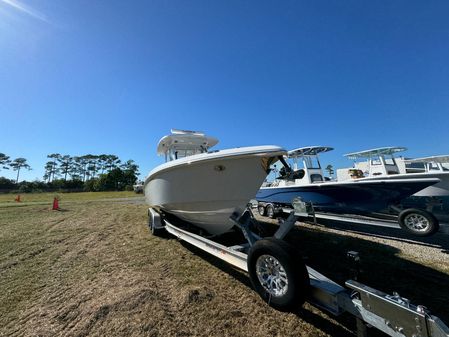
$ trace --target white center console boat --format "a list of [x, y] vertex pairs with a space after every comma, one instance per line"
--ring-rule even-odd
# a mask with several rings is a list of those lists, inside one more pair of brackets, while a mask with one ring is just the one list
[[158, 155], [165, 155], [166, 163], [157, 167], [149, 173], [144, 185], [146, 201], [153, 209], [173, 215], [198, 227], [213, 235], [221, 234], [230, 230], [235, 224], [228, 219], [235, 212], [241, 214], [249, 201], [254, 196], [270, 170], [270, 165], [277, 160], [279, 156], [286, 154], [285, 150], [277, 146], [259, 146], [245, 147], [209, 152], [207, 151], [218, 143], [217, 139], [200, 132], [190, 131], [172, 130], [171, 134], [162, 138], [159, 143], [157, 149]]
[[355, 178], [363, 178], [367, 180], [392, 179], [435, 178], [441, 179], [438, 183], [421, 190], [413, 195], [423, 197], [436, 197], [449, 196], [449, 156], [437, 156], [413, 159], [395, 158], [395, 154], [408, 150], [404, 147], [385, 147], [346, 154], [345, 156], [354, 161], [354, 168], [337, 169], [337, 177], [339, 181], [349, 180]]

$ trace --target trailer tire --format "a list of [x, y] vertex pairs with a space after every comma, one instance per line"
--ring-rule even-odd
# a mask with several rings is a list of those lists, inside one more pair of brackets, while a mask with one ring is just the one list
[[260, 204], [258, 206], [258, 212], [260, 216], [265, 216], [266, 212], [266, 210], [264, 206]]
[[417, 236], [429, 236], [435, 234], [439, 229], [439, 223], [435, 216], [429, 212], [420, 209], [410, 208], [411, 209], [406, 209], [400, 212], [398, 216], [398, 220], [400, 227], [408, 232]]
[[310, 283], [307, 269], [301, 257], [294, 247], [281, 240], [273, 238], [258, 240], [251, 248], [248, 254], [248, 270], [251, 282], [256, 291], [269, 305], [278, 310], [285, 311], [292, 311], [300, 307], [304, 302], [308, 293]]
[[270, 204], [266, 206], [266, 213], [267, 217], [271, 218], [271, 219], [275, 218], [275, 210], [273, 205]]

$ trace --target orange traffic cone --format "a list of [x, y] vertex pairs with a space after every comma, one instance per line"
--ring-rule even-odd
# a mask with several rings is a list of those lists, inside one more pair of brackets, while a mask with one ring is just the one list
[[17, 195], [17, 197], [15, 199], [16, 202], [20, 202], [21, 201], [20, 196], [21, 195]]
[[59, 206], [58, 199], [55, 197], [53, 201], [53, 205], [52, 210], [59, 210]]

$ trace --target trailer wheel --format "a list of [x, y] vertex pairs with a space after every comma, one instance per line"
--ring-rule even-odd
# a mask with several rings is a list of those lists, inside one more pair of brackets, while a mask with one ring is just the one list
[[399, 226], [404, 229], [413, 234], [419, 236], [429, 236], [435, 233], [439, 230], [439, 225], [438, 221], [432, 213], [423, 210], [411, 208], [401, 211], [398, 217]]
[[257, 241], [251, 248], [248, 255], [248, 269], [251, 282], [253, 287], [262, 298], [271, 306], [279, 310], [288, 311], [294, 310], [298, 308], [304, 303], [309, 287], [309, 276], [305, 265], [297, 251], [290, 245], [279, 239], [270, 238]]
[[266, 213], [265, 207], [263, 205], [259, 204], [258, 207], [258, 212], [260, 216], [265, 216], [265, 211]]
[[271, 218], [272, 220], [275, 216], [275, 213], [274, 206], [270, 204], [266, 206], [266, 213], [267, 217]]

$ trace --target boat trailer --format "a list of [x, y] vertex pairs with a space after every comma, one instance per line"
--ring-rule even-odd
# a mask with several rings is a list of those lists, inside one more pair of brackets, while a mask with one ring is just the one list
[[318, 219], [339, 221], [349, 223], [366, 225], [399, 229], [405, 230], [409, 234], [420, 237], [430, 236], [440, 231], [446, 233], [449, 231], [448, 224], [440, 223], [430, 211], [416, 208], [410, 208], [402, 209], [394, 206], [390, 206], [392, 211], [396, 212], [397, 215], [380, 213], [374, 213], [365, 215], [357, 214], [344, 214], [316, 211], [313, 204], [309, 202], [302, 202], [299, 198], [295, 198], [290, 205], [281, 204], [270, 202], [257, 202], [257, 211], [260, 216], [266, 216], [273, 219], [280, 214], [289, 214], [293, 210], [301, 209], [298, 214], [304, 221], [311, 222], [316, 225]]
[[[407, 336], [414, 337], [449, 337], [449, 328], [437, 317], [433, 315], [422, 305], [415, 305], [405, 298], [396, 293], [390, 295], [353, 280], [345, 281], [345, 288], [312, 268], [304, 265], [306, 275], [307, 287], [299, 289], [302, 294], [294, 298], [299, 298], [299, 306], [303, 304], [303, 299], [315, 306], [336, 316], [346, 312], [356, 317], [357, 335], [361, 337], [367, 337], [369, 327], [374, 327], [390, 336], [401, 337]], [[278, 229], [272, 238], [262, 238], [250, 230], [251, 224], [254, 219], [249, 208], [240, 216], [235, 214], [230, 218], [242, 231], [248, 243], [241, 245], [225, 246], [210, 239], [174, 225], [161, 213], [152, 208], [148, 209], [149, 221], [149, 228], [154, 235], [160, 235], [165, 231], [178, 238], [250, 274], [251, 282], [258, 293], [270, 305], [278, 309], [284, 309], [280, 303], [275, 301], [278, 294], [284, 290], [282, 281], [285, 273], [289, 271], [289, 265], [283, 265], [283, 255], [270, 256], [270, 252], [277, 250], [263, 250], [263, 244], [279, 244], [291, 229], [302, 214], [301, 207], [297, 207], [298, 212], [292, 211], [286, 220], [281, 222]], [[348, 252], [348, 256], [358, 261], [359, 257], [357, 252]]]

